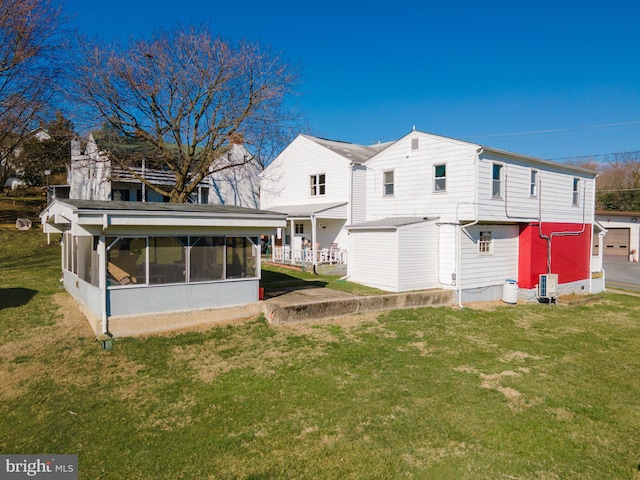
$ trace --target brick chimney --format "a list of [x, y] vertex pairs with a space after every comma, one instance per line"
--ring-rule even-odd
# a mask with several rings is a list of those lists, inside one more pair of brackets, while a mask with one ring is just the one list
[[242, 133], [236, 132], [229, 137], [229, 143], [232, 145], [243, 145], [244, 143], [244, 137]]

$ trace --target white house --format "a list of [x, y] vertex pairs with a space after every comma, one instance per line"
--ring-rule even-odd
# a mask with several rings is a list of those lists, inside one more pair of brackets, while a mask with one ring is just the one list
[[[114, 165], [106, 152], [100, 151], [94, 138], [91, 134], [84, 148], [78, 139], [71, 142], [71, 160], [68, 172], [68, 182], [70, 186], [69, 199], [157, 202], [168, 201], [163, 196], [148, 188], [129, 171]], [[206, 176], [191, 196], [190, 203], [222, 205], [233, 205], [251, 208], [259, 208], [259, 175], [263, 169], [260, 164], [243, 145], [241, 135], [231, 139], [228, 151], [215, 161], [216, 169]], [[175, 184], [175, 176], [169, 171], [146, 168], [143, 164], [131, 169], [137, 174], [147, 179], [155, 185], [169, 186]]]
[[[367, 146], [323, 139], [307, 135], [300, 135], [284, 149], [272, 163], [267, 166], [261, 175], [260, 192], [260, 208], [287, 213], [288, 227], [279, 231], [274, 240], [274, 255], [278, 261], [304, 261], [315, 264], [320, 261], [345, 263], [348, 235], [345, 225], [366, 221], [366, 168], [363, 163], [389, 144], [378, 144]], [[303, 249], [303, 238], [308, 244], [308, 249]]]
[[[558, 274], [559, 291], [598, 291], [602, 289], [600, 253], [592, 259], [592, 236], [603, 233], [594, 221], [595, 171], [508, 152], [472, 143], [412, 130], [396, 142], [365, 147], [299, 136], [263, 174], [262, 197], [269, 209], [282, 210], [281, 205], [308, 205], [314, 202], [339, 202], [344, 215], [333, 226], [329, 240], [343, 243], [347, 237], [349, 280], [391, 291], [437, 288], [457, 290], [459, 302], [500, 298], [506, 281], [518, 282], [521, 297], [534, 298], [540, 274]], [[326, 144], [346, 153], [351, 147], [367, 153], [356, 162], [343, 157], [342, 165]], [[289, 244], [295, 251], [298, 226], [293, 218], [288, 229], [295, 240]], [[323, 238], [312, 228], [311, 241], [324, 242]], [[314, 184], [324, 178], [323, 191], [314, 192]]]
[[[234, 206], [58, 199], [49, 204], [40, 216], [45, 233], [62, 233], [62, 270], [65, 289], [86, 308], [90, 322], [97, 334], [124, 335], [149, 332], [187, 326], [194, 322], [203, 323], [216, 315], [209, 313], [204, 317], [193, 316], [188, 312], [247, 306], [259, 300], [260, 258], [259, 236], [272, 234], [277, 228], [285, 225], [284, 215], [271, 212]], [[184, 312], [177, 316], [161, 316], [173, 312]]]

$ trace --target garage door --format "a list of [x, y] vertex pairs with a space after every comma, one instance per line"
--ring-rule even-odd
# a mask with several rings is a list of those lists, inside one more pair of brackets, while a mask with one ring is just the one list
[[629, 253], [629, 249], [630, 229], [616, 228], [608, 229], [608, 230], [604, 238], [604, 255], [609, 256], [627, 256]]

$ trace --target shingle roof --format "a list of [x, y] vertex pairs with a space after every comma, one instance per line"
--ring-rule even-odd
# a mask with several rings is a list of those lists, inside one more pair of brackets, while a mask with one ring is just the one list
[[320, 138], [307, 135], [301, 135], [304, 137], [319, 144], [356, 163], [361, 164], [390, 145], [395, 142], [378, 143], [367, 146], [339, 141]]

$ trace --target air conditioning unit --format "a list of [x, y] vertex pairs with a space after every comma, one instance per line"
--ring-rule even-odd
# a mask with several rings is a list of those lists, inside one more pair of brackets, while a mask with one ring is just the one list
[[550, 301], [554, 301], [557, 297], [558, 275], [549, 273], [550, 274], [543, 274], [539, 275], [538, 292], [538, 299], [546, 299]]

